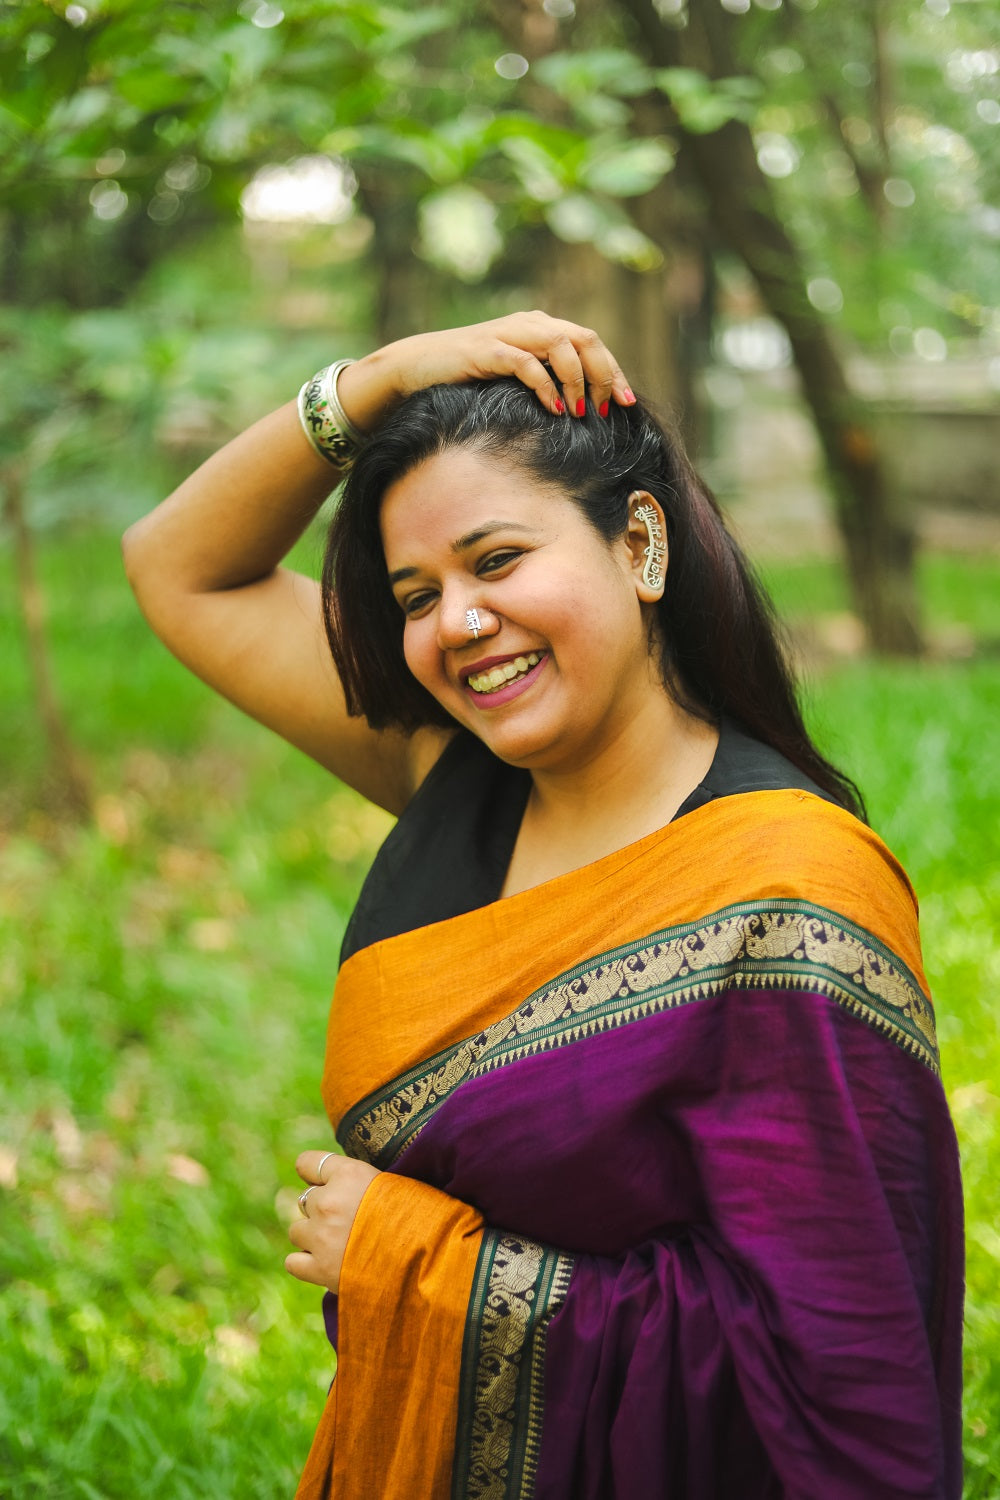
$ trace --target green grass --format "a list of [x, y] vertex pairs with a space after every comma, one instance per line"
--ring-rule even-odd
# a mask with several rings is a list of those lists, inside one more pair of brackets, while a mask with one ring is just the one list
[[[285, 1228], [297, 1192], [291, 1163], [299, 1149], [331, 1141], [318, 1096], [327, 1005], [342, 929], [361, 875], [387, 823], [309, 763], [243, 720], [186, 675], [148, 634], [122, 581], [115, 540], [91, 533], [49, 548], [44, 559], [60, 688], [99, 790], [92, 826], [66, 826], [37, 806], [40, 754], [16, 624], [0, 612], [0, 692], [4, 706], [0, 801], [0, 1070], [0, 1471], [9, 1500], [31, 1497], [277, 1497], [291, 1494], [332, 1370], [314, 1292], [284, 1274]], [[1000, 988], [1000, 760], [994, 749], [1000, 706], [1000, 661], [988, 650], [963, 662], [902, 667], [853, 661], [828, 670], [809, 685], [810, 714], [825, 748], [862, 782], [875, 825], [906, 864], [920, 895], [926, 959], [939, 1010], [944, 1070], [962, 1144], [969, 1212], [967, 1447], [969, 1500], [1000, 1496], [1000, 1250], [993, 1185], [1000, 1157], [1000, 1043], [995, 998]], [[928, 558], [923, 571], [932, 627], [963, 627], [988, 644], [1000, 637], [1000, 563], [986, 559]], [[844, 607], [834, 567], [803, 563], [769, 571], [770, 583], [790, 614]], [[9, 558], [0, 552], [0, 599], [8, 601]]]
[[[917, 561], [921, 604], [933, 638], [953, 631], [957, 626], [988, 653], [1000, 646], [1000, 565], [995, 555], [967, 556], [924, 553]], [[765, 564], [759, 570], [782, 616], [792, 622], [824, 614], [836, 614], [849, 610], [849, 596], [845, 572], [835, 561], [826, 559], [804, 559], [800, 561]]]

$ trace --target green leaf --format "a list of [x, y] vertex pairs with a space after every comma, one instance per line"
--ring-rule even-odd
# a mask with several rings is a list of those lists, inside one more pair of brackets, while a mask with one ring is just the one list
[[586, 147], [579, 137], [570, 132], [547, 128], [539, 122], [534, 122], [532, 129], [524, 128], [524, 121], [509, 122], [505, 116], [497, 121], [492, 133], [502, 154], [510, 161], [523, 188], [531, 199], [539, 203], [551, 203], [576, 184]]
[[743, 76], [713, 80], [697, 70], [686, 68], [668, 68], [655, 71], [654, 77], [657, 88], [667, 95], [683, 127], [691, 133], [712, 133], [733, 119], [748, 121], [754, 117], [756, 102], [762, 94], [762, 86], [758, 80]]
[[636, 271], [645, 272], [660, 268], [664, 263], [663, 251], [633, 223], [610, 224], [595, 240], [598, 249], [609, 259]]
[[606, 258], [639, 271], [655, 269], [663, 264], [663, 252], [640, 230], [628, 218], [618, 204], [609, 204], [587, 194], [568, 194], [546, 209], [545, 216], [548, 225], [558, 237], [568, 243], [592, 243]]
[[459, 185], [427, 196], [420, 202], [421, 255], [466, 282], [476, 282], [484, 277], [503, 248], [503, 240], [498, 227], [496, 208], [486, 196], [470, 186]]
[[549, 226], [559, 238], [569, 243], [583, 243], [592, 242], [612, 227], [615, 221], [606, 206], [586, 194], [565, 194], [546, 208], [545, 217]]
[[381, 34], [373, 43], [372, 50], [374, 54], [380, 55], [409, 49], [422, 39], [439, 33], [455, 25], [458, 18], [452, 10], [444, 7], [422, 7], [407, 10], [381, 5], [371, 9], [377, 13]]
[[617, 197], [630, 197], [649, 192], [674, 165], [674, 154], [669, 144], [661, 138], [645, 138], [618, 144], [611, 148], [601, 147], [583, 168], [581, 179], [590, 189]]
[[192, 92], [190, 80], [150, 67], [141, 67], [117, 76], [116, 87], [122, 98], [144, 112], [155, 112], [188, 101]]
[[83, 88], [55, 107], [49, 117], [50, 129], [74, 134], [107, 117], [113, 105], [112, 97], [106, 88], [93, 86]]
[[593, 49], [588, 51], [552, 53], [534, 64], [533, 71], [538, 78], [565, 98], [575, 101], [598, 91], [622, 97], [634, 97], [648, 90], [652, 83], [652, 72], [633, 53], [624, 49]]
[[443, 185], [455, 182], [460, 175], [464, 159], [462, 144], [454, 145], [442, 134], [412, 120], [399, 120], [391, 126], [373, 125], [332, 132], [324, 138], [324, 149], [347, 156], [395, 161], [414, 167], [430, 180]]

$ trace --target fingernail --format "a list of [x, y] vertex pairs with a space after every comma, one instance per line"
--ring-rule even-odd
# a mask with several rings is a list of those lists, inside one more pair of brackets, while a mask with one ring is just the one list
[[623, 393], [624, 398], [628, 404], [635, 404], [636, 398], [630, 388], [626, 387]]
[[577, 417], [584, 417], [586, 410], [586, 404], [585, 399], [581, 397], [578, 400], [576, 404], [576, 413]]
[[609, 403], [607, 399], [599, 405], [599, 415], [603, 418], [607, 418], [609, 413]]
[[565, 414], [566, 408], [562, 398], [556, 397], [554, 404], [555, 409], [558, 414]]

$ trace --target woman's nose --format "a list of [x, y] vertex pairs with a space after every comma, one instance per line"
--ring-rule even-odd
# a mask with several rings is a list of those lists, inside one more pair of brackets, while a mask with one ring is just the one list
[[457, 591], [442, 600], [439, 612], [439, 638], [442, 649], [457, 649], [484, 636], [495, 634], [499, 626], [498, 616], [464, 592]]

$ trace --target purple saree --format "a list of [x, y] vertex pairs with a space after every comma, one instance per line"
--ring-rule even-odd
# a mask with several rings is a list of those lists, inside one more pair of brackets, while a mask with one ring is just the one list
[[364, 947], [343, 964], [331, 1019], [325, 1098], [343, 1148], [385, 1170], [364, 1198], [346, 1252], [340, 1298], [340, 1365], [299, 1494], [350, 1500], [613, 1500], [959, 1500], [962, 1207], [955, 1142], [943, 1094], [910, 885], [882, 843], [846, 813], [799, 791], [774, 791], [717, 800], [627, 849], [542, 887]]

